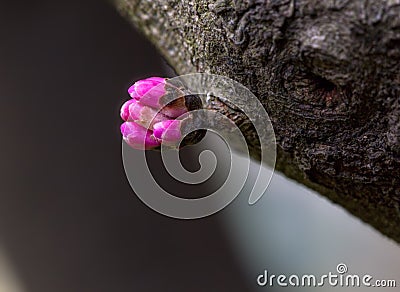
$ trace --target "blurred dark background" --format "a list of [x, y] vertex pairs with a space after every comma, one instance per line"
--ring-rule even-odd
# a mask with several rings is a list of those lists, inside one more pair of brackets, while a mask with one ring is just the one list
[[0, 246], [11, 263], [24, 291], [40, 292], [89, 291], [247, 291], [248, 287], [244, 279], [235, 254], [220, 223], [218, 215], [195, 221], [185, 221], [169, 219], [150, 210], [133, 193], [126, 179], [122, 165], [119, 108], [128, 97], [126, 90], [133, 81], [153, 75], [167, 76], [166, 65], [154, 48], [127, 23], [109, 3], [98, 1], [43, 1], [0, 1], [0, 209]]

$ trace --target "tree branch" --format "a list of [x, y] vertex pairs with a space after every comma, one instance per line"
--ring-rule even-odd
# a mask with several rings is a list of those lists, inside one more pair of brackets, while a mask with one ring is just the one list
[[[177, 73], [206, 72], [227, 76], [247, 86], [258, 97], [271, 117], [277, 138], [278, 148], [277, 169], [292, 178], [318, 191], [400, 243], [400, 10], [400, 0], [374, 1], [322, 0], [150, 0], [146, 1], [130, 0], [117, 0], [118, 9], [155, 44]], [[253, 155], [257, 156], [257, 141], [251, 128], [246, 126], [245, 132]], [[216, 101], [209, 107], [225, 112], [230, 110], [222, 102]], [[238, 125], [245, 125], [243, 117], [234, 112]]]

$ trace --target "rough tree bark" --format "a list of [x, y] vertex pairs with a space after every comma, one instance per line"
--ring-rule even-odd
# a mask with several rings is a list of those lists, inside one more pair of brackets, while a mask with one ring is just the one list
[[[227, 76], [249, 87], [263, 104], [271, 117], [277, 138], [278, 148], [277, 169], [288, 176], [316, 190], [400, 243], [400, 17], [400, 0], [373, 1], [325, 0], [116, 0], [117, 7], [130, 21], [154, 43], [178, 74], [197, 72], [206, 72]], [[257, 139], [241, 113], [215, 99], [208, 106], [231, 115], [245, 132], [253, 155], [257, 156]]]

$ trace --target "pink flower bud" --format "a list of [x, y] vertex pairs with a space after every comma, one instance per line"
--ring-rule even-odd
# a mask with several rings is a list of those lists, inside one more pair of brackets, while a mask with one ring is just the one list
[[168, 119], [168, 117], [167, 117], [161, 113], [159, 113], [154, 109], [150, 107], [142, 105], [141, 103], [135, 100], [134, 102], [130, 104], [129, 109], [129, 119], [130, 121], [134, 121], [145, 128], [152, 129], [154, 124]]
[[129, 110], [129, 106], [136, 101], [132, 99], [127, 101], [122, 105], [120, 113], [120, 115], [123, 120], [126, 121], [129, 119], [129, 114], [130, 116]]
[[181, 139], [181, 127], [182, 121], [180, 120], [167, 120], [154, 124], [153, 129], [153, 133], [154, 137], [163, 141], [163, 142], [166, 141], [175, 142]]
[[[132, 148], [145, 150], [155, 148], [165, 143], [175, 147], [175, 143], [182, 139], [181, 129], [183, 121], [188, 122], [192, 122], [189, 120], [173, 120], [176, 118], [190, 111], [202, 108], [201, 98], [196, 95], [185, 94], [182, 88], [173, 84], [168, 83], [167, 78], [153, 77], [138, 81], [131, 86], [128, 91], [132, 99], [124, 103], [121, 109], [121, 118], [126, 122], [121, 125], [121, 131], [123, 138]], [[198, 130], [188, 134], [182, 141], [182, 145], [193, 145], [202, 139], [205, 134], [205, 130]], [[179, 96], [179, 97], [163, 107], [160, 101], [167, 96]]]
[[128, 92], [133, 99], [139, 100], [145, 105], [151, 106], [155, 108], [159, 108], [160, 106], [159, 102], [160, 98], [166, 94], [165, 85], [166, 78], [155, 77], [151, 77], [146, 79], [135, 82], [128, 90]]
[[145, 128], [139, 125], [134, 122], [126, 122], [121, 125], [121, 132], [126, 143], [135, 149], [142, 150], [151, 149], [160, 146], [160, 142], [156, 140], [152, 134], [152, 131], [148, 130]]

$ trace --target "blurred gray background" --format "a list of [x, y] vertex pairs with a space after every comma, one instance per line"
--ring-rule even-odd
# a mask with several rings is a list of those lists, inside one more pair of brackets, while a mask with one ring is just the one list
[[[154, 48], [114, 11], [113, 6], [101, 1], [0, 1], [0, 288], [0, 292], [127, 291], [273, 291], [278, 289], [257, 287], [255, 279], [264, 269], [276, 274], [311, 273], [321, 274], [334, 271], [338, 263], [345, 262], [352, 273], [368, 273], [382, 279], [396, 279], [400, 285], [400, 246], [318, 195], [276, 174], [266, 194], [255, 206], [249, 207], [246, 203], [251, 181], [236, 200], [220, 213], [200, 220], [186, 221], [171, 219], [158, 214], [146, 207], [132, 192], [122, 167], [119, 108], [128, 97], [126, 90], [134, 80], [154, 75], [167, 76], [172, 74]], [[156, 170], [160, 162], [158, 153], [151, 153], [149, 158]], [[169, 182], [178, 193], [187, 192], [182, 186]], [[191, 162], [190, 153], [183, 154], [184, 160]]]

